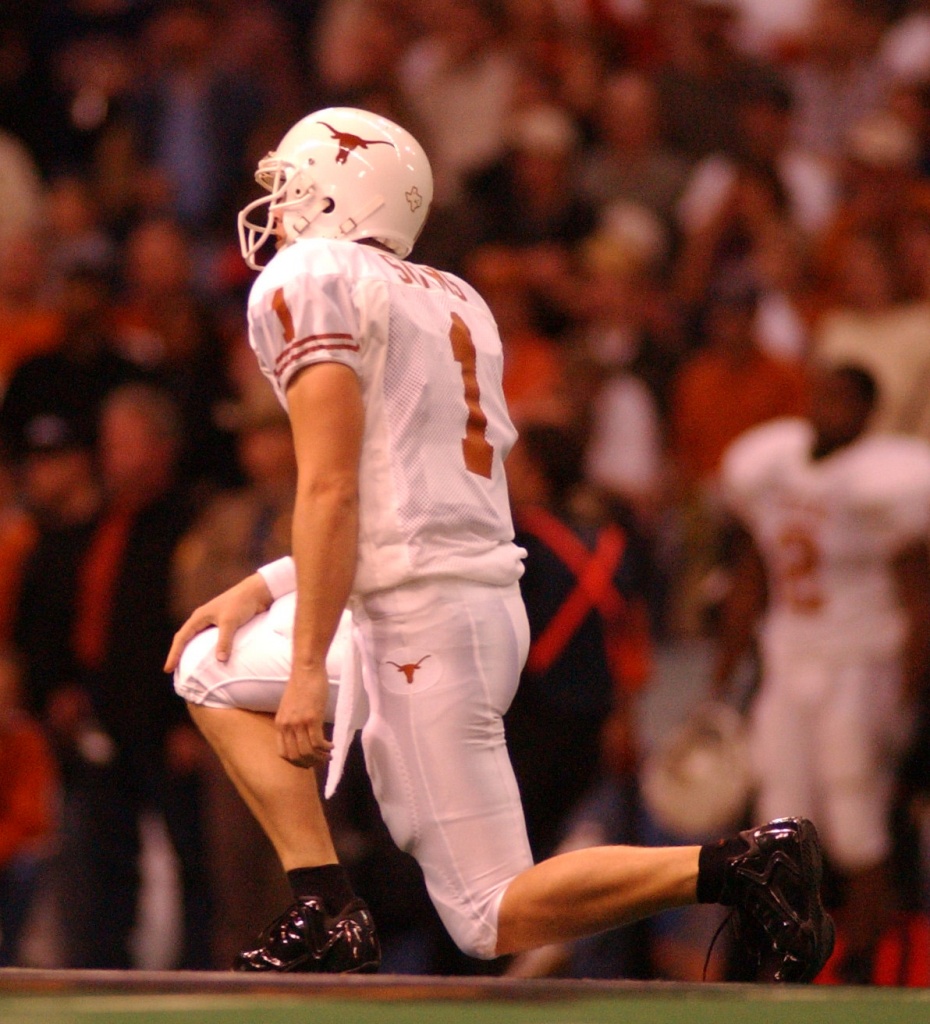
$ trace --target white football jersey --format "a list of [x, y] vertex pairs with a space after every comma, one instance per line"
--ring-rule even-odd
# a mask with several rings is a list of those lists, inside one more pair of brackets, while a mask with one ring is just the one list
[[284, 408], [288, 383], [299, 370], [320, 361], [338, 361], [358, 374], [367, 414], [360, 474], [360, 546], [354, 593], [363, 594], [430, 576], [455, 576], [504, 586], [520, 578], [524, 551], [515, 544], [503, 462], [516, 437], [501, 387], [503, 356], [498, 330], [487, 305], [467, 283], [449, 274], [407, 262], [376, 248], [353, 242], [306, 239], [279, 250], [254, 283], [248, 303], [249, 341]]
[[902, 640], [905, 621], [896, 597], [891, 561], [906, 544], [930, 535], [930, 447], [919, 439], [894, 435], [872, 434], [816, 462], [810, 457], [814, 436], [810, 423], [799, 419], [780, 419], [747, 431], [729, 447], [722, 464], [722, 481], [727, 501], [751, 531], [768, 569], [769, 603], [762, 631], [762, 641], [771, 653], [893, 653]]

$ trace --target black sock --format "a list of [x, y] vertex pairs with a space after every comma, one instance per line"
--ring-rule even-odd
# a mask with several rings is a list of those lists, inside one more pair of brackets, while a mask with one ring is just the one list
[[724, 894], [727, 864], [730, 858], [746, 850], [746, 842], [737, 836], [702, 846], [700, 851], [697, 887], [697, 899], [699, 903], [719, 903]]
[[287, 877], [296, 900], [307, 899], [313, 897], [320, 899], [329, 915], [336, 915], [354, 898], [355, 894], [346, 872], [341, 864], [337, 863], [311, 867], [293, 869], [287, 872]]

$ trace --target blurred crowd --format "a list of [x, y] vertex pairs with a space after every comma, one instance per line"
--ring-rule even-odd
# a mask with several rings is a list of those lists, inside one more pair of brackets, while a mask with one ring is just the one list
[[[524, 435], [511, 471], [518, 536], [531, 552], [524, 589], [537, 638], [595, 556], [614, 589], [590, 596], [586, 611], [604, 626], [544, 644], [531, 661], [508, 727], [537, 856], [595, 833], [612, 841], [669, 841], [640, 800], [636, 775], [651, 741], [645, 706], [665, 723], [709, 684], [717, 611], [729, 581], [728, 516], [721, 497], [720, 463], [733, 440], [763, 421], [808, 415], [812, 367], [827, 359], [864, 367], [879, 389], [873, 427], [930, 441], [930, 2], [909, 0], [252, 0], [4, 0], [0, 18], [0, 764], [18, 765], [0, 776], [0, 957], [90, 968], [137, 965], [145, 816], [157, 811], [176, 859], [179, 937], [169, 966], [221, 967], [285, 896], [272, 854], [198, 737], [161, 668], [174, 629], [199, 602], [287, 550], [294, 468], [288, 426], [247, 348], [243, 310], [252, 275], [240, 259], [235, 214], [255, 195], [254, 168], [294, 121], [315, 108], [349, 105], [378, 111], [409, 128], [431, 155], [436, 203], [412, 258], [465, 276], [487, 299], [502, 332], [507, 400]], [[356, 762], [332, 806], [341, 853], [384, 930], [387, 970], [474, 971], [445, 941], [411, 862], [392, 850]], [[711, 919], [671, 915], [652, 930], [495, 968], [520, 972], [699, 978]], [[906, 912], [926, 911], [924, 764], [912, 755], [912, 790], [897, 836], [897, 903]], [[15, 742], [32, 753], [7, 758]]]

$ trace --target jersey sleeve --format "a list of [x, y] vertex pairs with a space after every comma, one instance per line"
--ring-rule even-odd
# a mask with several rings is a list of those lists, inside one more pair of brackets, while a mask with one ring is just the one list
[[898, 549], [918, 539], [930, 537], [930, 447], [920, 439], [900, 436], [873, 438], [863, 449], [854, 474], [855, 504], [872, 529], [883, 535], [884, 542], [891, 549]]
[[269, 589], [273, 600], [296, 590], [296, 571], [292, 556], [285, 556], [275, 561], [259, 567], [256, 571], [261, 575]]
[[808, 441], [808, 430], [803, 421], [787, 418], [768, 422], [748, 430], [731, 443], [723, 456], [720, 475], [723, 501], [732, 512], [745, 519], [750, 517], [760, 502], [764, 502], [769, 489], [788, 458], [799, 455]]
[[[358, 373], [360, 368], [359, 319], [355, 308], [349, 279], [334, 266], [315, 267], [313, 260], [293, 260], [278, 264], [260, 292], [253, 291], [249, 311], [250, 341], [266, 374], [271, 378], [279, 394], [284, 395], [290, 382], [299, 370], [319, 362], [341, 362]], [[286, 249], [279, 256], [291, 255]]]

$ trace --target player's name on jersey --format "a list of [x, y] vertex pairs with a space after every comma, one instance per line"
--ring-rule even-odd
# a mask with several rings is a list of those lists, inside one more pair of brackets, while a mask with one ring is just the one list
[[398, 275], [404, 284], [415, 284], [425, 288], [433, 288], [437, 287], [467, 301], [467, 295], [455, 281], [445, 274], [433, 268], [427, 266], [408, 263], [388, 254], [379, 252], [378, 256], [388, 264]]

